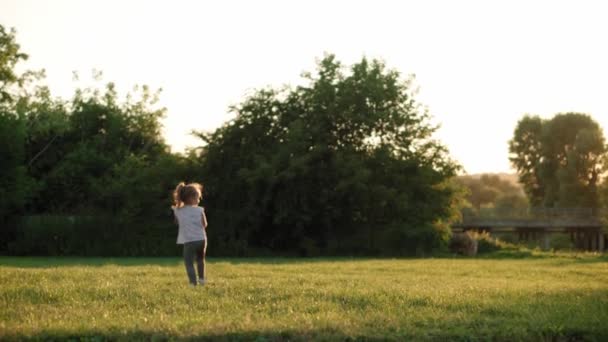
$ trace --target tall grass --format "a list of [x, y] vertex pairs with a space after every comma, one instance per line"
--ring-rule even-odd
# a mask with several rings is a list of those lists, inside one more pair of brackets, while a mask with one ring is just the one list
[[550, 257], [546, 254], [538, 258], [514, 259], [234, 259], [213, 259], [208, 264], [209, 283], [204, 287], [188, 288], [184, 267], [179, 259], [84, 259], [0, 258], [0, 340], [22, 339], [127, 340], [163, 340], [186, 339], [221, 340], [343, 340], [347, 339], [428, 340], [608, 340], [608, 264], [606, 258], [593, 255]]

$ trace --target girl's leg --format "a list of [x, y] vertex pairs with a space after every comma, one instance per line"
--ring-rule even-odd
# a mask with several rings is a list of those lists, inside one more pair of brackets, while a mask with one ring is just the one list
[[199, 279], [203, 282], [204, 282], [206, 278], [205, 271], [205, 257], [207, 244], [206, 240], [203, 240], [199, 250], [198, 249], [196, 257], [197, 259], [197, 268]]
[[191, 285], [196, 285], [196, 276], [193, 264], [194, 263], [194, 259], [196, 255], [197, 246], [197, 242], [188, 242], [184, 244], [183, 254], [186, 271]]

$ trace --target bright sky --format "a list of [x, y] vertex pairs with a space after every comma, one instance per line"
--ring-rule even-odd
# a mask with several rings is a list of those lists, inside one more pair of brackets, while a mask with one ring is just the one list
[[420, 91], [417, 99], [427, 106], [435, 121], [442, 126], [437, 135], [468, 173], [509, 172], [508, 143], [517, 122], [527, 112], [547, 118], [559, 112], [576, 111], [591, 114], [604, 129], [608, 127], [608, 4], [599, 1], [450, 1], [329, 1], [229, 1], [39, 0], [0, 0], [0, 24], [17, 29], [17, 41], [30, 58], [25, 67], [33, 69], [46, 68], [47, 81], [55, 95], [70, 98], [77, 84], [72, 79], [72, 70], [86, 79], [94, 68], [104, 71], [104, 81], [113, 81], [126, 92], [135, 84], [147, 84], [154, 88], [163, 88], [161, 99], [169, 114], [164, 122], [166, 139], [176, 152], [201, 143], [187, 133], [193, 129], [211, 131], [229, 119], [228, 106], [239, 102], [254, 88], [297, 83], [301, 72], [314, 70], [315, 60], [326, 52], [335, 53], [340, 61], [350, 65], [364, 56], [384, 59], [387, 65], [407, 75], [415, 73]]

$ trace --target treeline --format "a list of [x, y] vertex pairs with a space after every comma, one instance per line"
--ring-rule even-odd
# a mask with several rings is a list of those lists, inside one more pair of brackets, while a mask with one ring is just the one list
[[171, 153], [162, 138], [160, 120], [166, 112], [155, 104], [157, 94], [142, 86], [122, 100], [111, 83], [101, 89], [79, 89], [70, 100], [55, 98], [42, 83], [41, 73], [16, 73], [16, 65], [27, 58], [16, 43], [14, 32], [1, 28], [1, 81], [0, 126], [1, 152], [0, 215], [2, 222], [1, 252], [13, 254], [69, 255], [174, 255], [179, 252], [175, 244], [176, 229], [169, 212], [170, 192], [178, 181], [202, 181], [205, 185], [205, 205], [209, 214], [210, 255], [403, 255], [426, 254], [445, 247], [449, 236], [449, 222], [458, 216], [459, 189], [450, 181], [460, 167], [449, 158], [445, 147], [430, 137], [436, 129], [429, 122], [429, 116], [413, 97], [410, 78], [403, 79], [396, 71], [388, 69], [379, 61], [363, 59], [348, 69], [329, 55], [321, 60], [316, 71], [305, 76], [307, 84], [293, 88], [259, 90], [231, 109], [237, 117], [212, 133], [197, 132], [203, 146], [184, 155]]
[[6, 254], [78, 254], [125, 255], [174, 253], [174, 248], [168, 243], [157, 245], [148, 242], [152, 240], [160, 243], [176, 233], [161, 221], [171, 222], [168, 213], [169, 200], [168, 191], [178, 180], [188, 178], [195, 169], [192, 165], [196, 160], [172, 154], [162, 139], [160, 121], [166, 110], [155, 105], [157, 94], [142, 86], [121, 101], [111, 82], [103, 89], [78, 89], [71, 100], [54, 98], [46, 87], [40, 85], [42, 74], [29, 72], [18, 74], [14, 70], [18, 62], [27, 58], [14, 41], [14, 34], [0, 27], [1, 44], [0, 101], [0, 221], [2, 225], [1, 249]]
[[[446, 147], [432, 137], [435, 130], [425, 109], [416, 100], [411, 77], [405, 77], [376, 60], [363, 60], [347, 68], [329, 54], [319, 61], [315, 72], [306, 73], [301, 86], [258, 90], [230, 109], [236, 117], [213, 132], [195, 132], [202, 144], [184, 154], [172, 154], [161, 136], [161, 121], [166, 111], [157, 104], [158, 93], [141, 86], [122, 98], [111, 82], [101, 89], [78, 89], [70, 100], [53, 97], [43, 83], [43, 72], [16, 72], [18, 63], [28, 58], [17, 45], [14, 32], [0, 28], [0, 253], [19, 255], [177, 255], [176, 230], [169, 209], [172, 189], [180, 181], [195, 181], [205, 183], [204, 205], [209, 219], [209, 255], [221, 256], [286, 255], [423, 255], [445, 249], [451, 234], [450, 224], [461, 217], [461, 209], [475, 211], [487, 206], [525, 208], [530, 203], [563, 204], [535, 198], [541, 183], [544, 194], [555, 194], [554, 185], [571, 173], [592, 181], [585, 183], [600, 206], [608, 196], [608, 186], [599, 184], [606, 165], [594, 156], [606, 157], [605, 150], [586, 149], [591, 142], [604, 142], [595, 130], [557, 151], [567, 151], [567, 159], [552, 159], [553, 172], [544, 164], [550, 154], [540, 156], [540, 164], [532, 167], [532, 177], [517, 163], [531, 159], [525, 153], [546, 150], [539, 146], [525, 147], [531, 134], [516, 135], [512, 143], [513, 160], [519, 171], [527, 199], [520, 189], [491, 176], [478, 178], [456, 177], [461, 167], [449, 157]], [[586, 164], [596, 170], [590, 173], [559, 171], [565, 166], [578, 170]], [[586, 157], [575, 158], [572, 151], [589, 151]], [[546, 176], [556, 177], [550, 182], [540, 182]], [[542, 135], [538, 143], [551, 140]]]
[[456, 177], [455, 181], [467, 190], [465, 196], [465, 202], [461, 210], [464, 215], [479, 215], [484, 209], [488, 209], [497, 215], [512, 215], [523, 214], [529, 209], [529, 203], [521, 185], [517, 181], [517, 175], [501, 174], [481, 174], [479, 175], [464, 175]]

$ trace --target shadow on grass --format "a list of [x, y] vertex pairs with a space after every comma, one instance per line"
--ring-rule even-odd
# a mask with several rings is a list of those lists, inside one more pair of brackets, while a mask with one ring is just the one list
[[2, 256], [0, 259], [0, 266], [4, 266], [22, 268], [44, 268], [67, 267], [81, 266], [92, 267], [97, 267], [113, 265], [124, 266], [163, 266], [172, 267], [178, 264], [182, 266], [182, 258], [176, 257], [141, 258], [139, 257], [52, 257], [6, 257]]
[[503, 260], [511, 260], [522, 259], [541, 260], [545, 259], [556, 260], [566, 260], [578, 263], [589, 263], [608, 262], [608, 255], [604, 254], [585, 252], [555, 252], [531, 250], [500, 250], [488, 253], [480, 254], [476, 257], [480, 259]]
[[349, 336], [333, 331], [326, 331], [320, 330], [302, 332], [294, 331], [272, 332], [250, 332], [217, 334], [186, 336], [187, 337], [138, 331], [131, 331], [124, 333], [117, 333], [93, 331], [78, 335], [56, 332], [31, 336], [27, 336], [17, 335], [0, 337], [4, 341], [89, 341], [94, 342], [117, 341], [231, 341], [255, 341], [257, 342], [284, 341], [386, 341], [395, 340], [395, 338], [365, 336]]
[[[172, 267], [176, 265], [182, 265], [183, 261], [181, 257], [73, 257], [24, 257], [0, 256], [0, 266], [16, 267], [23, 268], [42, 268], [63, 267], [84, 266], [89, 267], [114, 265], [123, 266], [167, 266]], [[236, 265], [279, 265], [300, 264], [321, 263], [344, 262], [358, 262], [384, 260], [422, 260], [422, 258], [413, 258], [349, 257], [254, 257], [229, 258], [213, 257], [207, 257], [206, 260], [211, 263], [228, 263]]]
[[[467, 341], [480, 340], [503, 341], [513, 341], [513, 338], [500, 331], [496, 331], [496, 334], [483, 333], [476, 336], [468, 334], [464, 335], [450, 331], [441, 332], [436, 330], [425, 334], [412, 334], [405, 332], [397, 333], [387, 331], [386, 336], [364, 335], [348, 335], [340, 331], [329, 329], [320, 329], [308, 331], [259, 331], [181, 336], [143, 331], [130, 331], [118, 333], [98, 331], [88, 331], [81, 334], [76, 334], [64, 332], [48, 332], [35, 335], [0, 335], [1, 341], [89, 341], [94, 342], [117, 341], [249, 341], [261, 342], [282, 341], [409, 341], [413, 340], [420, 341]], [[608, 334], [591, 332], [575, 329], [552, 331], [530, 332], [529, 336], [522, 338], [526, 340], [571, 342], [578, 341], [606, 341]]]
[[[228, 263], [236, 265], [278, 265], [345, 262], [363, 262], [370, 261], [395, 260], [409, 261], [435, 259], [490, 260], [552, 260], [579, 263], [597, 263], [608, 262], [608, 254], [603, 254], [579, 252], [565, 253], [561, 252], [555, 253], [530, 250], [501, 250], [493, 252], [480, 254], [474, 257], [469, 257], [446, 253], [427, 257], [336, 257], [262, 257], [222, 258], [208, 257], [207, 261], [211, 263]], [[0, 256], [0, 266], [23, 268], [47, 268], [80, 266], [93, 267], [98, 267], [114, 265], [127, 267], [132, 266], [150, 266], [173, 267], [177, 265], [182, 266], [182, 258], [178, 256], [174, 257], [22, 257]]]
[[[242, 264], [282, 265], [295, 264], [325, 263], [340, 262], [361, 262], [379, 260], [398, 260], [395, 258], [371, 257], [347, 257], [349, 256], [337, 257], [333, 256], [331, 257], [260, 257], [238, 258], [218, 258], [212, 260], [219, 262], [226, 262], [237, 265]], [[398, 258], [402, 259], [406, 260], [406, 258]], [[411, 260], [415, 258], [407, 258]]]

